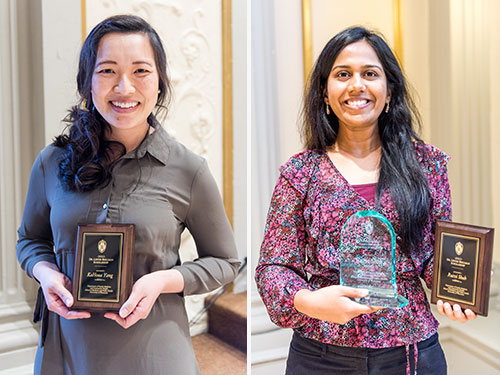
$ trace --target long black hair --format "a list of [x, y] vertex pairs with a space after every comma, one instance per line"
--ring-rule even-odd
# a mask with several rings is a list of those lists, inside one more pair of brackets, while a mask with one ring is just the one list
[[333, 111], [326, 115], [324, 98], [328, 79], [333, 65], [338, 55], [347, 45], [364, 40], [374, 49], [382, 65], [387, 78], [387, 86], [391, 95], [389, 112], [383, 111], [377, 120], [382, 146], [379, 180], [377, 186], [376, 199], [379, 209], [381, 194], [385, 189], [389, 189], [400, 219], [400, 236], [402, 240], [401, 248], [407, 254], [421, 243], [424, 227], [428, 218], [431, 200], [427, 181], [417, 157], [414, 142], [423, 144], [415, 129], [421, 129], [420, 116], [410, 95], [404, 75], [393, 52], [381, 36], [362, 27], [351, 27], [334, 36], [326, 45], [317, 60], [309, 79], [304, 101], [302, 134], [306, 149], [327, 149], [335, 143], [339, 128], [339, 121]]
[[69, 130], [68, 134], [62, 134], [56, 137], [53, 144], [65, 150], [64, 156], [59, 165], [59, 176], [63, 185], [67, 190], [79, 192], [87, 192], [107, 185], [111, 180], [111, 172], [117, 157], [124, 155], [126, 151], [124, 145], [118, 142], [104, 139], [110, 126], [95, 108], [92, 101], [91, 86], [100, 40], [108, 33], [141, 33], [146, 34], [152, 47], [159, 78], [159, 91], [155, 114], [151, 113], [147, 119], [148, 123], [154, 127], [160, 125], [155, 115], [162, 111], [166, 112], [171, 93], [171, 85], [168, 77], [166, 55], [163, 45], [159, 36], [149, 23], [139, 17], [130, 15], [115, 15], [104, 20], [94, 27], [87, 37], [82, 47], [80, 54], [77, 78], [77, 87], [80, 98], [79, 103], [72, 107], [64, 121], [68, 123]]

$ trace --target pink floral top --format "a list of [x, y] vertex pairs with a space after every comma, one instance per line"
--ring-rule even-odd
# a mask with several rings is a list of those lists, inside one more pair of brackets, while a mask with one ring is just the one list
[[[432, 313], [421, 283], [420, 276], [429, 287], [432, 282], [432, 272], [435, 223], [437, 219], [451, 220], [451, 199], [446, 167], [449, 156], [431, 145], [416, 145], [417, 156], [427, 177], [432, 197], [430, 214], [420, 247], [408, 257], [400, 251], [400, 238], [397, 239], [396, 260], [398, 293], [410, 301], [406, 307], [399, 309], [383, 309], [371, 314], [363, 314], [342, 325], [312, 318], [297, 311], [293, 303], [295, 293], [302, 289], [314, 290], [339, 283], [339, 257], [340, 233], [343, 225], [350, 216], [360, 210], [375, 210], [374, 202], [365, 200], [345, 179], [336, 168], [325, 151], [317, 150], [304, 151], [294, 156], [280, 168], [280, 175], [272, 197], [260, 257], [256, 271], [256, 280], [259, 291], [272, 321], [281, 327], [292, 328], [304, 337], [340, 346], [378, 348], [409, 345], [428, 338], [436, 332], [438, 324]], [[397, 234], [399, 230], [399, 218], [389, 192], [382, 193], [380, 212], [391, 222]]]

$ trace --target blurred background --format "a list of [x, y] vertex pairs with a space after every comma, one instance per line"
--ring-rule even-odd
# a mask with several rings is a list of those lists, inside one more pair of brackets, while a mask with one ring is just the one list
[[[344, 28], [358, 24], [380, 31], [397, 54], [410, 83], [423, 120], [422, 138], [450, 154], [449, 172], [455, 221], [500, 228], [500, 135], [499, 76], [496, 67], [500, 58], [500, 2], [495, 0], [184, 0], [6, 0], [0, 2], [0, 281], [0, 375], [29, 373], [39, 333], [30, 320], [37, 285], [26, 279], [15, 258], [16, 229], [20, 222], [31, 165], [38, 152], [63, 130], [62, 119], [75, 100], [78, 53], [84, 36], [98, 22], [111, 14], [130, 13], [142, 16], [158, 30], [166, 47], [174, 89], [174, 99], [164, 125], [173, 136], [206, 158], [223, 194], [228, 215], [232, 221], [241, 258], [250, 255], [253, 270], [257, 259], [268, 206], [280, 165], [302, 148], [297, 128], [304, 82], [316, 57], [329, 39]], [[463, 325], [442, 320], [440, 334], [451, 374], [500, 374], [500, 243], [496, 240], [489, 316]], [[251, 311], [251, 358], [253, 374], [283, 373], [291, 331], [279, 329], [271, 323], [256, 291], [252, 275], [250, 299]], [[188, 305], [189, 317], [194, 317], [205, 303], [203, 297], [192, 297]], [[205, 314], [192, 328], [192, 334], [204, 333], [210, 328]], [[191, 239], [187, 234], [183, 240], [183, 259], [195, 256]], [[234, 293], [246, 292], [244, 275], [234, 287]], [[248, 69], [251, 76], [251, 107], [247, 109]], [[251, 49], [251, 66], [247, 66], [247, 47]], [[251, 38], [251, 45], [247, 46], [247, 19]], [[247, 150], [247, 135], [251, 131], [251, 149]], [[247, 248], [247, 223], [252, 228]], [[251, 191], [251, 208], [247, 198]], [[231, 39], [224, 31], [231, 30]]]
[[[362, 25], [381, 32], [395, 52], [414, 91], [414, 97], [422, 116], [424, 141], [440, 148], [450, 155], [449, 172], [453, 203], [453, 220], [458, 222], [500, 228], [500, 135], [499, 76], [497, 67], [500, 57], [500, 2], [495, 0], [364, 0], [351, 1], [330, 0], [251, 0], [252, 68], [252, 150], [252, 232], [251, 261], [255, 269], [272, 190], [277, 179], [279, 166], [294, 154], [302, 150], [298, 127], [304, 84], [313, 63], [328, 40], [341, 30], [353, 25]], [[500, 242], [497, 237], [494, 254], [494, 271], [491, 288], [490, 311], [488, 318], [481, 317], [464, 325], [441, 319], [440, 337], [448, 362], [450, 374], [500, 374]], [[252, 374], [283, 373], [291, 331], [279, 329], [271, 323], [252, 282], [251, 290]]]
[[[1, 123], [0, 154], [0, 374], [31, 374], [39, 327], [31, 323], [37, 284], [26, 277], [17, 263], [15, 247], [32, 163], [39, 151], [65, 129], [62, 121], [70, 107], [76, 103], [76, 79], [79, 51], [85, 36], [101, 20], [115, 14], [133, 14], [143, 17], [158, 31], [167, 53], [169, 73], [174, 93], [167, 117], [163, 119], [163, 125], [171, 135], [192, 150], [206, 158], [223, 196], [226, 211], [232, 223], [241, 260], [246, 257], [247, 241], [247, 125], [247, 1], [241, 0], [1, 0], [0, 5], [0, 114]], [[205, 312], [206, 295], [186, 297], [186, 305], [199, 361], [204, 373], [223, 374], [221, 360], [229, 367], [228, 373], [240, 374], [246, 372], [246, 275], [244, 270], [226, 295]], [[185, 261], [197, 257], [193, 240], [186, 230], [182, 238], [181, 257]], [[212, 363], [219, 364], [218, 370], [210, 367]]]

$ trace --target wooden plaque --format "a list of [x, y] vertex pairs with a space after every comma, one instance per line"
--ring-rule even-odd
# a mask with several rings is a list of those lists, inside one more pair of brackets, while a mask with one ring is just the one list
[[435, 240], [435, 248], [431, 302], [435, 304], [440, 299], [444, 302], [460, 305], [462, 309], [469, 309], [480, 315], [487, 316], [488, 308], [493, 246], [494, 229], [452, 222], [438, 220], [436, 225]]
[[134, 224], [79, 224], [78, 229], [78, 235], [75, 259], [75, 266], [73, 276], [73, 291], [74, 303], [71, 309], [98, 312], [117, 312], [130, 294], [132, 288], [133, 274]]

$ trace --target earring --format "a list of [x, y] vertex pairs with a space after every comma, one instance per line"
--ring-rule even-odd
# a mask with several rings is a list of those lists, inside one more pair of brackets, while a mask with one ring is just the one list
[[390, 108], [390, 104], [388, 101], [385, 111], [385, 113], [388, 113]]
[[326, 104], [326, 114], [329, 115], [330, 115], [330, 111], [329, 104], [328, 103], [324, 103]]

